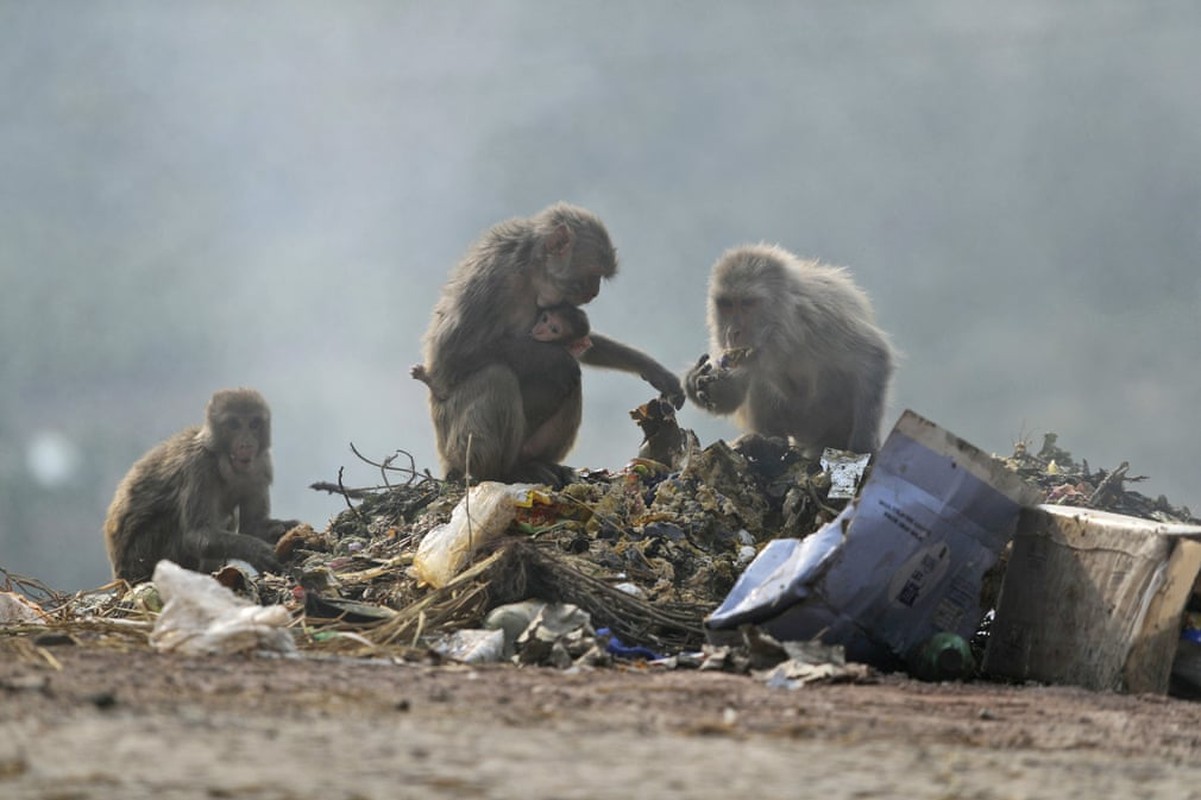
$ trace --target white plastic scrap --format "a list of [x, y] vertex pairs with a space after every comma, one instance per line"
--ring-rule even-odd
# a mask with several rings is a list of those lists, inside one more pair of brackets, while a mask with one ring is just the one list
[[861, 454], [826, 447], [821, 456], [821, 467], [830, 476], [831, 486], [827, 494], [830, 499], [849, 499], [854, 497], [871, 458], [871, 454]]
[[165, 604], [150, 635], [150, 643], [157, 651], [190, 654], [224, 654], [260, 650], [293, 653], [297, 649], [288, 626], [292, 617], [283, 605], [263, 607], [242, 599], [210, 576], [187, 570], [168, 560], [161, 560], [156, 566], [152, 580]]
[[445, 636], [432, 645], [432, 649], [445, 657], [471, 664], [499, 662], [504, 658], [505, 632], [501, 629], [460, 629]]

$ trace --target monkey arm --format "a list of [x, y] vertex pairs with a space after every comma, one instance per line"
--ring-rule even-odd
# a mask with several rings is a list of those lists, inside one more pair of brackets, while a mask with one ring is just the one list
[[[262, 571], [281, 572], [282, 568], [274, 553], [272, 545], [261, 539], [227, 530], [223, 526], [228, 516], [223, 514], [221, 498], [228, 489], [214, 467], [206, 470], [203, 461], [193, 464], [194, 469], [180, 494], [179, 550], [185, 559], [194, 563], [202, 570], [214, 569], [227, 559], [242, 559]], [[243, 525], [248, 521], [245, 515], [265, 514], [265, 507], [259, 510], [239, 506], [239, 516]]]
[[200, 571], [209, 571], [219, 568], [226, 560], [239, 559], [248, 562], [260, 571], [282, 573], [283, 569], [275, 554], [273, 546], [265, 541], [251, 536], [210, 527], [191, 530], [184, 532], [183, 543], [185, 548], [195, 559]]
[[270, 518], [270, 504], [268, 487], [264, 486], [257, 492], [241, 501], [239, 505], [239, 533], [254, 537], [274, 544], [286, 531], [300, 523], [296, 520], [279, 520]]
[[593, 345], [580, 356], [581, 363], [597, 367], [616, 369], [636, 374], [649, 383], [677, 408], [682, 406], [685, 395], [678, 378], [655, 360], [641, 351], [599, 334], [593, 332], [590, 336]]

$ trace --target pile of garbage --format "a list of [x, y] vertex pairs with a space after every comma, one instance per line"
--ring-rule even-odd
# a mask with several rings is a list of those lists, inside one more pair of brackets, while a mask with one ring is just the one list
[[[69, 597], [8, 575], [8, 589], [39, 598], [40, 620], [31, 621], [27, 605], [18, 619], [0, 621], [10, 632], [46, 624], [104, 631], [127, 646], [139, 635], [158, 648], [201, 652], [270, 647], [309, 654], [530, 663], [565, 666], [639, 659], [672, 666], [744, 669], [766, 650], [775, 653], [776, 681], [864, 679], [863, 667], [846, 663], [840, 649], [773, 640], [759, 631], [743, 629], [722, 647], [705, 622], [726, 600], [752, 564], [777, 540], [804, 540], [855, 511], [855, 497], [872, 472], [865, 457], [832, 451], [813, 461], [783, 440], [752, 436], [702, 447], [691, 432], [677, 428], [670, 406], [653, 402], [630, 412], [646, 436], [640, 455], [620, 470], [580, 470], [575, 481], [556, 491], [544, 486], [450, 483], [396, 462], [400, 453], [377, 463], [359, 456], [382, 476], [378, 486], [351, 488], [338, 481], [313, 487], [344, 496], [348, 507], [320, 531], [303, 524], [285, 534], [276, 549], [289, 574], [265, 576], [238, 562], [215, 575], [236, 623], [216, 610], [181, 620], [176, 611], [171, 632], [163, 633], [163, 620], [190, 590], [170, 564], [161, 564], [152, 583], [134, 587], [115, 585]], [[1127, 464], [1108, 471], [1078, 463], [1048, 434], [1037, 452], [1026, 442], [994, 463], [1041, 492], [1047, 502], [1114, 512], [1160, 522], [1199, 524], [1189, 510], [1133, 492]], [[275, 639], [263, 626], [289, 627], [292, 635]], [[220, 644], [223, 629], [233, 644]]]

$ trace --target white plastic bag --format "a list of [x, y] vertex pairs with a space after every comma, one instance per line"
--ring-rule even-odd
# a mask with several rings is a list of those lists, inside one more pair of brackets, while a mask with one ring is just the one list
[[291, 632], [286, 626], [291, 622], [291, 614], [281, 605], [263, 607], [242, 599], [210, 576], [187, 570], [164, 558], [156, 566], [152, 579], [164, 604], [150, 636], [150, 644], [160, 652], [178, 652], [186, 654], [226, 654], [257, 650], [291, 653], [297, 651]]
[[414, 557], [413, 568], [419, 579], [436, 588], [441, 588], [451, 581], [478, 548], [503, 534], [516, 515], [516, 501], [524, 498], [533, 486], [525, 484], [508, 484], [486, 481], [471, 488], [466, 497], [454, 508], [450, 521], [429, 531], [420, 543]]

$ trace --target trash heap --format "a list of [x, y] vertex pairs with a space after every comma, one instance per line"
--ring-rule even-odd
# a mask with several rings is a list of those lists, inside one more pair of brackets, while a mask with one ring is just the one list
[[[478, 519], [488, 484], [465, 487], [395, 463], [399, 454], [378, 463], [359, 456], [382, 475], [380, 486], [349, 488], [339, 479], [313, 488], [342, 495], [348, 506], [320, 532], [304, 524], [288, 532], [276, 547], [288, 575], [259, 575], [245, 564], [231, 564], [215, 576], [243, 602], [286, 609], [295, 644], [302, 653], [418, 659], [499, 660], [558, 665], [611, 663], [613, 658], [655, 659], [673, 665], [717, 664], [717, 668], [744, 668], [749, 658], [706, 643], [705, 622], [772, 540], [804, 539], [840, 516], [864, 479], [864, 462], [852, 454], [827, 453], [825, 460], [809, 460], [783, 440], [753, 437], [701, 447], [692, 433], [677, 427], [670, 406], [653, 401], [631, 412], [646, 438], [640, 455], [620, 470], [582, 470], [575, 481], [556, 491], [544, 486], [501, 487], [511, 501], [499, 524]], [[998, 463], [1043, 491], [1047, 502], [1111, 511], [1161, 522], [1199, 524], [1189, 510], [1133, 492], [1127, 464], [1108, 471], [1077, 462], [1048, 434], [1037, 452], [1024, 442]], [[8, 576], [8, 587], [39, 599], [43, 620], [0, 621], [12, 630], [44, 624], [102, 631], [126, 645], [147, 634], [163, 607], [162, 593], [153, 585], [107, 587], [66, 598], [28, 580]], [[433, 580], [422, 572], [422, 546], [471, 518], [456, 564]], [[831, 652], [815, 674], [841, 673], [840, 654]], [[794, 652], [790, 675], [815, 673]]]
[[[379, 464], [387, 478], [399, 471], [408, 479], [369, 489], [341, 489], [350, 507], [335, 518], [324, 532], [293, 531], [280, 543], [293, 567], [307, 617], [363, 624], [361, 634], [379, 646], [432, 642], [451, 630], [479, 627], [493, 608], [530, 599], [575, 606], [586, 612], [593, 626], [610, 630], [613, 639], [663, 656], [701, 649], [705, 639], [702, 620], [722, 599], [765, 542], [778, 535], [803, 536], [837, 515], [847, 500], [829, 498], [830, 480], [820, 463], [808, 461], [782, 441], [758, 440], [736, 448], [720, 441], [701, 449], [692, 436], [673, 460], [679, 469], [641, 456], [619, 471], [580, 471], [577, 480], [557, 491], [543, 487], [516, 487], [511, 494], [512, 514], [499, 531], [482, 518], [486, 484], [472, 488], [467, 504], [465, 486]], [[477, 540], [461, 569], [441, 586], [422, 579], [419, 554], [424, 541], [451, 523], [456, 511], [473, 502]], [[291, 582], [267, 577], [260, 600], [285, 603], [290, 595], [299, 596]]]

